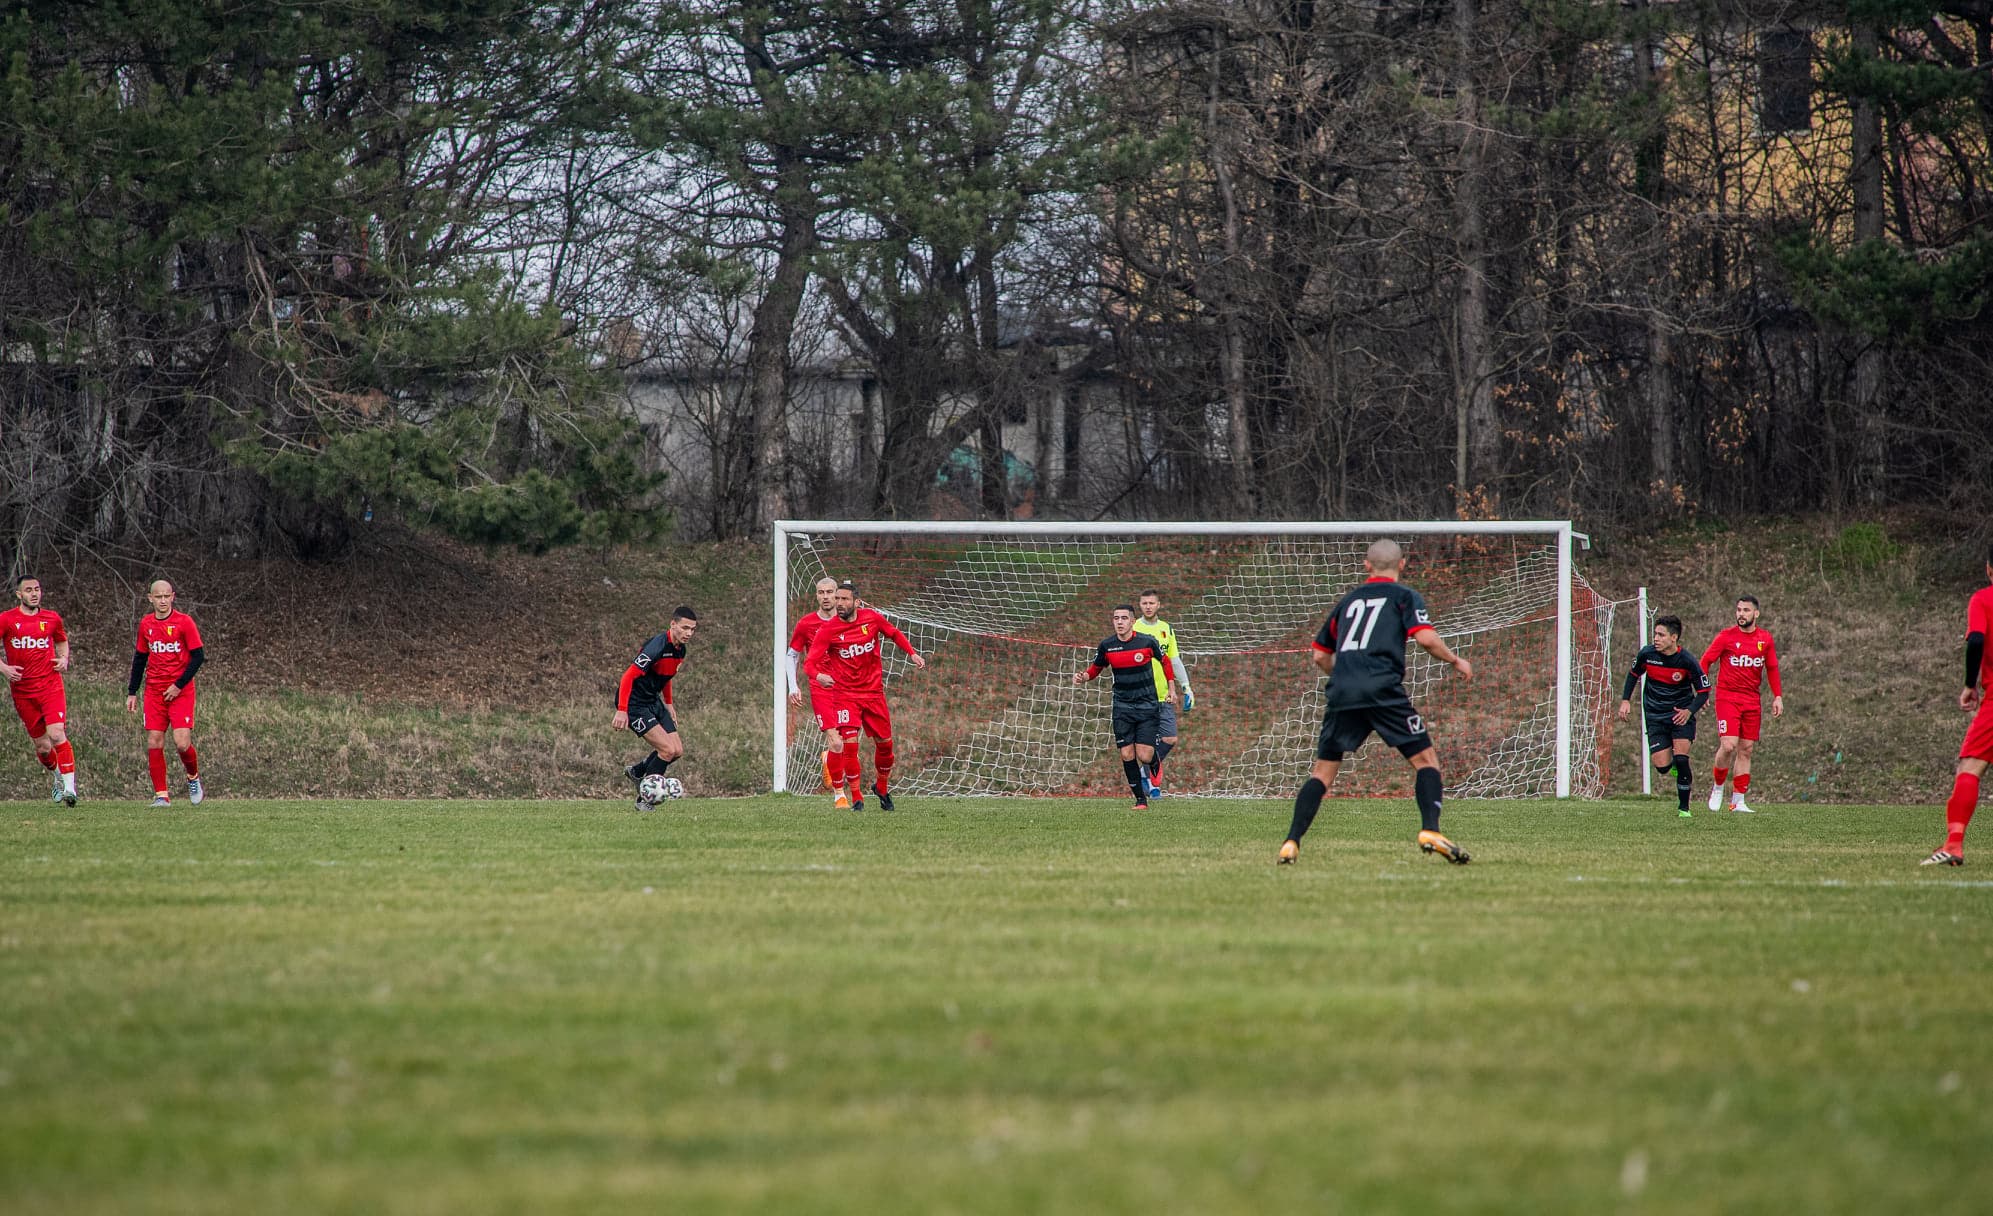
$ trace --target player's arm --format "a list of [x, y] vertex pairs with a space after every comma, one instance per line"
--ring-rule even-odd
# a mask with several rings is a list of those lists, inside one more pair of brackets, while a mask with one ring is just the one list
[[1472, 679], [1473, 671], [1471, 663], [1455, 654], [1440, 636], [1436, 628], [1429, 624], [1421, 624], [1414, 627], [1412, 638], [1429, 656], [1452, 667], [1465, 679]]
[[834, 631], [828, 627], [818, 630], [812, 641], [803, 663], [803, 668], [813, 687], [833, 688], [836, 680], [824, 667], [824, 662], [830, 655], [829, 637]]
[[1181, 661], [1180, 641], [1176, 632], [1172, 629], [1166, 649], [1166, 655], [1174, 665], [1175, 673], [1173, 677], [1180, 691], [1183, 711], [1187, 713], [1194, 708], [1194, 694], [1188, 677], [1187, 668]]
[[187, 665], [183, 672], [162, 691], [162, 700], [169, 703], [175, 700], [193, 681], [195, 674], [205, 661], [204, 647], [197, 645], [189, 649]]
[[786, 652], [787, 668], [787, 684], [791, 705], [799, 705], [801, 701], [801, 692], [798, 680], [798, 669], [802, 653], [791, 646]]
[[1623, 684], [1621, 704], [1618, 711], [1618, 717], [1625, 720], [1631, 713], [1631, 699], [1636, 688], [1644, 666], [1647, 651], [1643, 648], [1636, 656], [1633, 666], [1629, 671]]
[[1976, 595], [1969, 605], [1967, 631], [1965, 642], [1965, 682], [1958, 699], [1962, 710], [1972, 710], [1979, 701], [1979, 691], [1987, 633], [1993, 628], [1993, 614]]
[[905, 634], [882, 616], [879, 623], [880, 632], [895, 642], [908, 657], [913, 666], [917, 668], [923, 668], [927, 665], [925, 658], [919, 654]]
[[[1704, 708], [1712, 696], [1712, 681], [1701, 664], [1696, 664], [1690, 659], [1693, 666], [1696, 697], [1688, 708], [1688, 713], [1692, 716]], [[1683, 652], [1685, 659], [1687, 654]]]
[[141, 637], [135, 650], [128, 680], [127, 712], [135, 712], [137, 708], [137, 693], [141, 687], [149, 656]]
[[70, 665], [70, 646], [65, 636], [60, 640], [56, 641], [53, 647], [53, 670], [59, 673], [66, 672]]
[[1782, 717], [1783, 705], [1781, 679], [1778, 662], [1776, 640], [1768, 640], [1765, 655], [1767, 680], [1773, 695], [1772, 706], [1772, 717]]
[[1322, 626], [1312, 644], [1311, 658], [1317, 668], [1325, 675], [1332, 677], [1335, 658], [1338, 629], [1338, 618], [1333, 609]]
[[1105, 641], [1096, 648], [1096, 653], [1090, 666], [1083, 671], [1074, 673], [1074, 682], [1076, 686], [1082, 685], [1096, 678], [1108, 666]]

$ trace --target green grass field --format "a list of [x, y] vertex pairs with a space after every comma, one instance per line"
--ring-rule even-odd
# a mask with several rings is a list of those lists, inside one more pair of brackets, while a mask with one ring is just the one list
[[1295, 1212], [1980, 1212], [1993, 1182], [1993, 874], [1915, 866], [1943, 837], [1937, 808], [1765, 807], [1753, 818], [1698, 814], [1685, 824], [1660, 802], [1454, 804], [1445, 825], [1478, 859], [1457, 869], [1416, 853], [1408, 801], [1329, 803], [1295, 868], [1270, 864], [1288, 815], [1282, 805], [1168, 801], [1138, 819], [1117, 802], [905, 801], [897, 814], [837, 815], [813, 798], [682, 802], [649, 817], [612, 803], [212, 801], [159, 814], [129, 803], [0, 806], [0, 1211], [18, 1213]]

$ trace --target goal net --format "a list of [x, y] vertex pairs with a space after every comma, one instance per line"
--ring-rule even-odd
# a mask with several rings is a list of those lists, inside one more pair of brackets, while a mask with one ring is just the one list
[[[1362, 557], [1372, 539], [1390, 535], [1406, 550], [1405, 581], [1424, 595], [1441, 636], [1475, 667], [1471, 683], [1408, 645], [1407, 688], [1433, 736], [1451, 797], [1601, 796], [1609, 747], [1611, 602], [1596, 594], [1572, 568], [1569, 524], [1029, 525], [784, 521], [775, 527], [773, 788], [811, 794], [821, 789], [820, 738], [812, 712], [788, 705], [786, 644], [797, 618], [815, 609], [814, 584], [823, 577], [854, 580], [862, 600], [901, 628], [929, 662], [917, 671], [894, 646], [882, 646], [895, 740], [894, 793], [971, 795], [1117, 795], [1127, 791], [1110, 730], [1111, 678], [1073, 685], [1110, 629], [1111, 609], [1154, 589], [1177, 636], [1194, 694], [1194, 710], [1179, 715], [1179, 742], [1163, 767], [1169, 794], [1240, 798], [1288, 797], [1306, 774], [1321, 721], [1323, 679], [1310, 658], [1313, 638], [1334, 601], [1363, 578]], [[1374, 739], [1345, 760], [1338, 793], [1394, 795], [1410, 791], [1409, 769], [1396, 752]]]

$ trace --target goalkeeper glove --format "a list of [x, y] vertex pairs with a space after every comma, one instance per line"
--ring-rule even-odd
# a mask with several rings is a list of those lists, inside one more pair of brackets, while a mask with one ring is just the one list
[[1192, 691], [1187, 687], [1182, 690], [1182, 710], [1186, 713], [1190, 712], [1194, 707], [1194, 697]]

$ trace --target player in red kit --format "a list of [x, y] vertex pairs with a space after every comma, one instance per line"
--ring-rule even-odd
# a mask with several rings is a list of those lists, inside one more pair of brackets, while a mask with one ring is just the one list
[[197, 696], [194, 677], [206, 659], [198, 627], [190, 616], [175, 610], [175, 588], [164, 579], [151, 583], [147, 596], [153, 610], [139, 621], [128, 685], [127, 712], [138, 711], [142, 684], [148, 765], [155, 793], [151, 806], [170, 806], [170, 791], [164, 745], [169, 727], [186, 775], [189, 801], [197, 806], [205, 798], [192, 736]]
[[1968, 602], [1965, 649], [1965, 682], [1957, 700], [1962, 711], [1975, 712], [1960, 749], [1952, 792], [1946, 804], [1947, 838], [1945, 845], [1920, 864], [1963, 866], [1963, 839], [1976, 809], [1982, 777], [1993, 758], [1993, 704], [1986, 695], [1984, 653], [1987, 636], [1993, 633], [1993, 550], [1989, 550], [1985, 571], [1989, 585], [1974, 593]]
[[[818, 580], [814, 587], [818, 608], [800, 618], [792, 631], [787, 649], [789, 704], [799, 709], [803, 703], [803, 693], [798, 682], [798, 667], [817, 631], [835, 617], [834, 599], [837, 581], [827, 576]], [[837, 774], [843, 769], [841, 756], [834, 768], [831, 757], [833, 753], [843, 751], [843, 740], [834, 730], [828, 697], [812, 696], [812, 706], [825, 748], [822, 755], [822, 770], [825, 787], [834, 788], [838, 785]]]
[[1768, 682], [1773, 695], [1771, 711], [1773, 718], [1782, 717], [1783, 703], [1776, 645], [1769, 632], [1759, 627], [1760, 605], [1754, 596], [1744, 595], [1735, 602], [1736, 626], [1719, 631], [1702, 657], [1701, 666], [1714, 683], [1714, 710], [1720, 739], [1714, 762], [1709, 810], [1720, 810], [1726, 777], [1733, 781], [1730, 808], [1733, 812], [1751, 813], [1744, 796], [1749, 787], [1752, 752], [1759, 737], [1762, 710], [1761, 683]]
[[839, 808], [864, 809], [858, 740], [861, 729], [874, 739], [875, 792], [884, 811], [894, 809], [888, 787], [895, 759], [890, 712], [884, 696], [882, 638], [893, 641], [918, 669], [927, 663], [898, 628], [874, 609], [859, 606], [854, 583], [847, 581], [837, 584], [833, 600], [835, 618], [818, 628], [802, 665], [812, 684], [813, 701], [828, 699], [832, 726], [847, 746], [830, 754], [833, 761], [841, 760], [834, 805]]
[[43, 592], [39, 579], [25, 574], [17, 578], [15, 588], [17, 606], [0, 613], [0, 673], [8, 681], [15, 708], [31, 740], [36, 757], [52, 774], [51, 801], [73, 806], [77, 803], [74, 751], [67, 739], [66, 694], [62, 674], [70, 665], [70, 644], [60, 615], [41, 607]]

